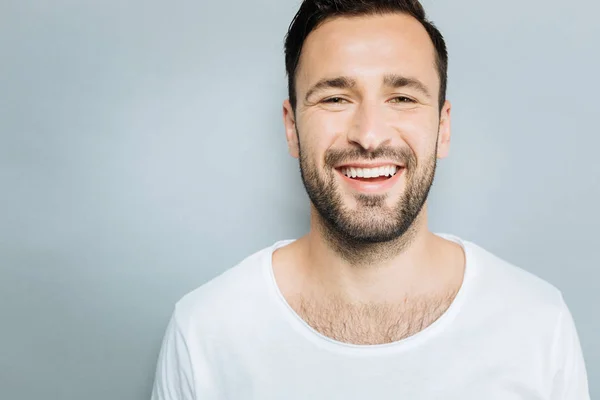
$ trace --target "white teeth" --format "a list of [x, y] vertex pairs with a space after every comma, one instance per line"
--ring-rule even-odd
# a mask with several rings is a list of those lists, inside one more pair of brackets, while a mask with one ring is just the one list
[[381, 176], [394, 176], [399, 168], [394, 165], [389, 165], [391, 166], [386, 166], [374, 168], [358, 168], [350, 167], [342, 168], [341, 171], [346, 176], [353, 178], [359, 177], [360, 178], [373, 178]]

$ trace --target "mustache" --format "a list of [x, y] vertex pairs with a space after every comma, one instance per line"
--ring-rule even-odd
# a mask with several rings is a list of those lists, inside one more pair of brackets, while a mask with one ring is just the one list
[[406, 147], [399, 148], [385, 147], [380, 147], [373, 150], [367, 150], [358, 147], [351, 149], [331, 149], [326, 152], [325, 157], [325, 165], [331, 168], [337, 165], [351, 162], [366, 161], [370, 161], [380, 159], [390, 160], [406, 166], [407, 169], [414, 168], [417, 162], [416, 157], [413, 151]]

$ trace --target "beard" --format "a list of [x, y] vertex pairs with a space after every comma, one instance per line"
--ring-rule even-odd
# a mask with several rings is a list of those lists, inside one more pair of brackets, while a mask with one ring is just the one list
[[[356, 148], [348, 150], [330, 150], [326, 153], [324, 169], [321, 173], [300, 148], [300, 168], [302, 180], [308, 195], [319, 216], [324, 235], [331, 245], [349, 261], [355, 264], [360, 264], [369, 259], [386, 257], [383, 253], [399, 252], [409, 244], [413, 237], [411, 228], [419, 215], [426, 201], [435, 176], [437, 145], [435, 150], [420, 166], [414, 153], [408, 148], [381, 147], [373, 151], [367, 151], [362, 148]], [[395, 203], [389, 207], [386, 202], [388, 194], [376, 195], [359, 194], [354, 196], [356, 208], [352, 209], [345, 204], [341, 185], [337, 182], [335, 166], [346, 161], [374, 160], [383, 158], [394, 161], [405, 166], [404, 170], [405, 188]]]

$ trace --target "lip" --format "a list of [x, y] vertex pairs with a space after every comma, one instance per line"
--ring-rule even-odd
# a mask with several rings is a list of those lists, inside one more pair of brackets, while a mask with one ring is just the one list
[[[336, 172], [340, 175], [342, 179], [349, 187], [358, 192], [371, 194], [384, 193], [390, 190], [398, 181], [403, 174], [406, 168], [400, 167], [394, 176], [383, 181], [373, 182], [362, 181], [350, 178], [343, 174], [340, 169], [336, 169]], [[382, 164], [376, 166], [382, 166], [389, 165], [391, 164]], [[353, 167], [353, 164], [349, 165]], [[347, 167], [345, 164], [343, 167]]]
[[380, 167], [393, 165], [401, 168], [405, 168], [405, 165], [396, 163], [392, 161], [380, 161], [371, 163], [366, 162], [346, 163], [335, 166], [336, 169], [348, 168], [352, 167], [353, 168], [376, 168]]

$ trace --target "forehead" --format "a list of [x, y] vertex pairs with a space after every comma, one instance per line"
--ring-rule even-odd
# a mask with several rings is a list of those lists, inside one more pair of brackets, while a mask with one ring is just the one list
[[358, 80], [380, 77], [392, 73], [419, 79], [432, 88], [440, 83], [435, 64], [435, 48], [425, 28], [413, 16], [397, 13], [382, 15], [351, 17], [339, 17], [328, 20], [308, 35], [303, 46], [297, 73], [297, 90], [302, 91], [307, 86], [324, 77], [347, 76], [354, 77]]

